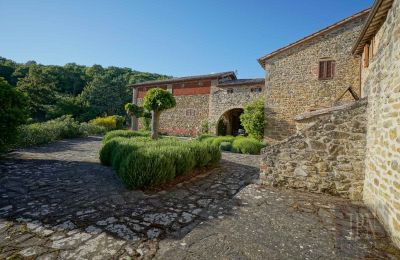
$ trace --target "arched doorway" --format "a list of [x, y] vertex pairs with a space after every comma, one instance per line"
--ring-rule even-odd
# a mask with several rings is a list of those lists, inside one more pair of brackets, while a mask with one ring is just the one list
[[225, 112], [220, 118], [217, 125], [217, 135], [231, 135], [235, 136], [239, 134], [239, 129], [244, 129], [242, 125], [240, 120], [240, 116], [243, 112], [243, 108], [235, 108]]

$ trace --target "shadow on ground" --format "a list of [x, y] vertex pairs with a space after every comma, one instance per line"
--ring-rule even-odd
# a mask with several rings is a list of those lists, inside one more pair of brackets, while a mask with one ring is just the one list
[[47, 145], [16, 151], [8, 155], [8, 159], [0, 162], [0, 259], [11, 257], [19, 258], [68, 259], [118, 258], [125, 257], [168, 259], [232, 259], [280, 259], [284, 258], [299, 259], [395, 259], [400, 256], [399, 251], [393, 246], [384, 230], [364, 205], [335, 197], [262, 187], [254, 183], [258, 176], [258, 156], [224, 153], [219, 166], [190, 180], [158, 192], [131, 191], [124, 188], [112, 169], [98, 164], [98, 153], [101, 143], [99, 136], [62, 141]]
[[[62, 250], [78, 250], [80, 246], [104, 234], [117, 240], [121, 240], [123, 244], [158, 238], [162, 239], [167, 237], [179, 239], [192, 230], [198, 223], [210, 220], [224, 214], [230, 214], [231, 208], [227, 207], [227, 202], [242, 188], [258, 177], [258, 157], [232, 154], [225, 154], [219, 166], [205, 174], [201, 174], [188, 181], [179, 184], [175, 187], [155, 193], [151, 192], [133, 191], [125, 189], [111, 168], [98, 164], [97, 154], [100, 146], [100, 140], [95, 137], [63, 141], [43, 146], [13, 152], [0, 164], [0, 216], [3, 222], [0, 228], [3, 237], [7, 239], [0, 241], [3, 252], [13, 252], [32, 245], [40, 247], [43, 252], [55, 250], [58, 256]], [[118, 242], [115, 255], [127, 253]], [[78, 256], [71, 253], [70, 257]], [[26, 227], [26, 232], [20, 229]]]

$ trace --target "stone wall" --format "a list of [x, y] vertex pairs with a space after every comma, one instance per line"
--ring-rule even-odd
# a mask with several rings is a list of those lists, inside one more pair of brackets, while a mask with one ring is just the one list
[[361, 100], [342, 110], [334, 111], [330, 114], [324, 115], [312, 126], [301, 131], [284, 142], [268, 147], [264, 149], [260, 167], [260, 179], [263, 184], [274, 186], [282, 186], [319, 193], [327, 193], [360, 201], [362, 195], [366, 138], [366, 100]]
[[[199, 129], [203, 123], [208, 121], [208, 109], [209, 95], [186, 95], [184, 96], [175, 96], [176, 102], [176, 106], [163, 112], [160, 117], [159, 131], [166, 134], [184, 136], [195, 136], [197, 132], [197, 129]], [[138, 103], [142, 105], [142, 99], [138, 99]]]
[[[251, 89], [259, 87], [259, 88], [264, 89], [264, 85], [260, 84], [254, 85], [237, 85], [228, 87], [224, 87], [212, 86], [211, 90], [209, 110], [209, 122], [211, 126], [211, 133], [216, 134], [217, 127], [217, 123], [223, 114], [228, 111], [232, 109], [238, 108], [242, 108], [250, 102], [255, 101], [258, 97], [263, 96], [262, 92], [259, 93], [251, 92]], [[231, 89], [234, 91], [232, 93], [228, 93], [226, 89]]]
[[[265, 92], [266, 108], [265, 114], [268, 124], [265, 131], [267, 141], [272, 142], [282, 140], [295, 133], [296, 129], [294, 119], [295, 115], [317, 108], [330, 107], [335, 99], [342, 94], [347, 87], [351, 86], [355, 89], [359, 90], [360, 86], [359, 78], [360, 70], [359, 58], [354, 57], [351, 53], [351, 49], [360, 32], [367, 15], [363, 16], [356, 18], [337, 28], [295, 47], [293, 47], [274, 56], [266, 60], [265, 68], [266, 72]], [[329, 80], [318, 80], [318, 68], [320, 59], [328, 59], [335, 60], [336, 66], [334, 78]]]
[[371, 62], [369, 68], [369, 72], [366, 76], [364, 89], [368, 91], [368, 107], [367, 112], [368, 122], [366, 163], [365, 170], [364, 201], [381, 221], [392, 236], [395, 243], [400, 247], [400, 0], [395, 0], [385, 22], [379, 31], [380, 37], [375, 56]]

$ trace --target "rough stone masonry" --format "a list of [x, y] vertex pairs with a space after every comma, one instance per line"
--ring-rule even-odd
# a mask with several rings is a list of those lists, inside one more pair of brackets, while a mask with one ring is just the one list
[[261, 182], [268, 185], [277, 186], [282, 186], [322, 193], [327, 193], [357, 200], [361, 200], [364, 175], [364, 167], [366, 136], [366, 99], [353, 104], [350, 108], [333, 112], [332, 114], [321, 116], [313, 126], [304, 129], [286, 141], [267, 148], [261, 161]]

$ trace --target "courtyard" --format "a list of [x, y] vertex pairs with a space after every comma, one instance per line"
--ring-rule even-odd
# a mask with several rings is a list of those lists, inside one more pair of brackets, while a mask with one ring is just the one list
[[49, 144], [16, 151], [7, 155], [0, 165], [0, 258], [77, 259], [139, 259], [284, 259], [318, 259], [399, 259], [400, 253], [392, 244], [384, 229], [363, 204], [325, 195], [320, 195], [261, 186], [257, 184], [260, 156], [229, 153], [224, 153], [220, 164], [215, 168], [179, 183], [147, 191], [125, 189], [112, 169], [99, 164], [98, 154], [101, 144], [101, 137], [89, 137], [65, 140]]

